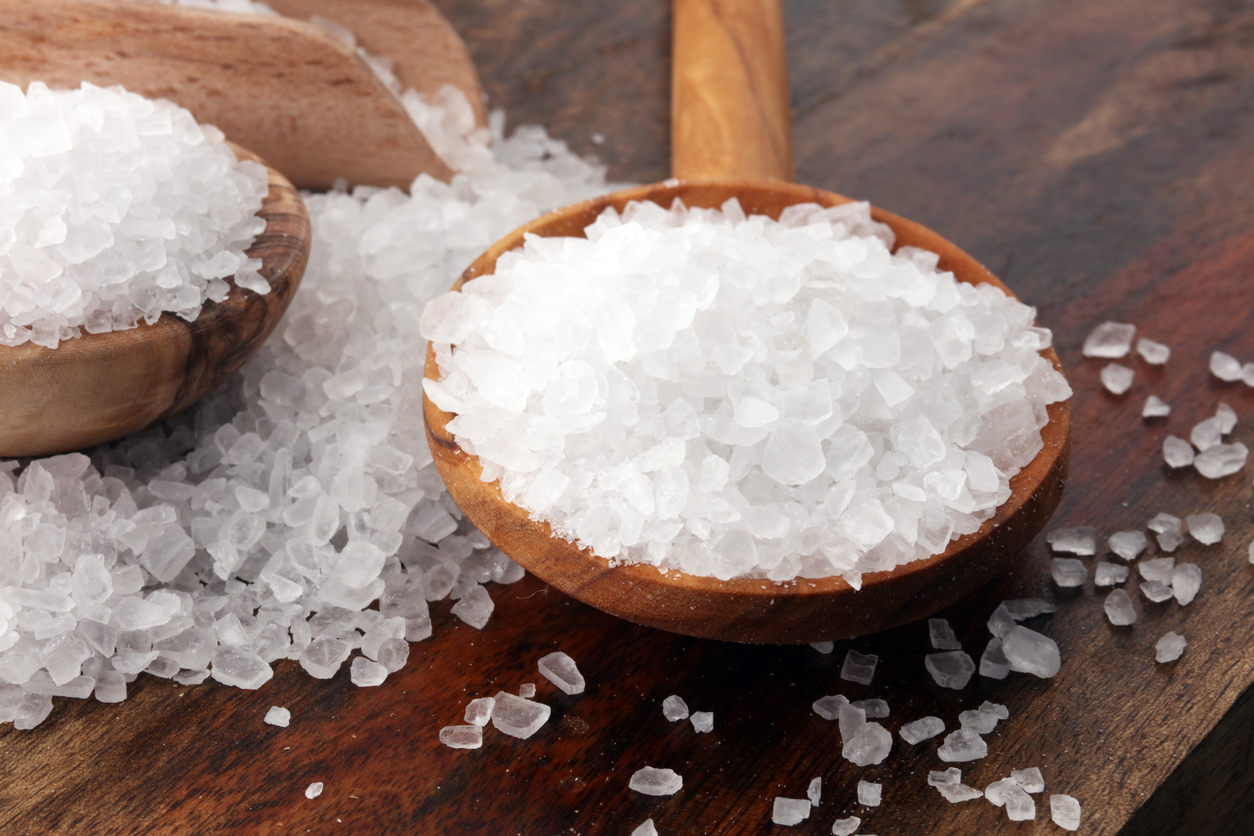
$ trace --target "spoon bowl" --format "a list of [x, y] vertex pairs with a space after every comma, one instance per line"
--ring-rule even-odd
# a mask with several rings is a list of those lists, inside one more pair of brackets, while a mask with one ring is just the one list
[[[504, 552], [548, 584], [599, 609], [640, 624], [692, 636], [751, 643], [805, 643], [865, 635], [925, 617], [965, 596], [1007, 568], [1044, 526], [1061, 499], [1068, 466], [1070, 411], [1066, 401], [1049, 405], [1042, 451], [1010, 481], [1012, 495], [976, 533], [953, 540], [943, 553], [884, 572], [864, 574], [862, 589], [854, 589], [841, 576], [798, 580], [785, 584], [753, 579], [719, 580], [638, 564], [616, 566], [552, 532], [548, 524], [531, 519], [525, 510], [503, 499], [498, 483], [482, 481], [480, 460], [463, 452], [446, 426], [454, 416], [424, 397], [425, 430], [435, 463], [453, 499], [479, 530]], [[493, 272], [501, 254], [521, 246], [525, 235], [578, 236], [609, 206], [622, 211], [628, 202], [648, 200], [668, 208], [676, 198], [689, 207], [715, 208], [735, 196], [747, 214], [763, 214], [776, 218], [785, 207], [805, 202], [830, 207], [851, 201], [837, 194], [779, 180], [732, 179], [675, 181], [621, 191], [560, 209], [514, 231], [479, 257], [452, 287]], [[972, 257], [927, 227], [875, 208], [872, 217], [894, 229], [898, 246], [916, 246], [939, 254], [938, 269], [952, 271], [960, 282], [993, 284], [1011, 296], [1010, 291]], [[438, 381], [439, 370], [433, 349], [428, 349], [424, 376]], [[1044, 354], [1059, 368], [1052, 348]]]
[[[285, 311], [302, 278], [309, 253], [311, 234], [309, 216], [297, 191], [283, 175], [268, 165], [269, 191], [258, 214], [268, 222], [246, 255], [263, 260], [260, 272], [269, 282], [272, 290], [264, 296], [232, 285], [224, 301], [206, 303], [196, 320], [189, 322], [166, 312], [152, 325], [142, 323], [133, 329], [91, 334], [62, 342], [54, 349], [27, 343], [17, 347], [0, 346], [0, 457], [32, 457], [72, 451], [122, 438], [188, 408], [236, 370], [263, 344]], [[237, 159], [265, 163], [258, 156], [232, 144]]]

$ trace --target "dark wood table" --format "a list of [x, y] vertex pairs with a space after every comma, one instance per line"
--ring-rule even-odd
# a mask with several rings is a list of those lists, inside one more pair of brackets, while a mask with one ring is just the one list
[[[996, 584], [945, 612], [974, 657], [988, 640], [984, 622], [1001, 599], [1042, 595], [1059, 608], [1033, 625], [1059, 642], [1064, 666], [1056, 678], [976, 679], [962, 692], [937, 689], [923, 668], [928, 632], [921, 624], [838, 645], [831, 656], [806, 647], [739, 646], [673, 636], [614, 620], [528, 579], [491, 590], [498, 609], [481, 632], [434, 606], [435, 637], [414, 647], [409, 667], [380, 688], [357, 689], [344, 669], [330, 682], [315, 681], [289, 662], [257, 693], [141, 677], [122, 706], [60, 700], [52, 717], [34, 732], [1, 731], [0, 833], [184, 833], [625, 834], [651, 816], [662, 834], [829, 833], [833, 819], [856, 813], [874, 834], [1061, 833], [1049, 820], [1047, 794], [1066, 792], [1081, 800], [1084, 834], [1254, 833], [1254, 695], [1254, 571], [1245, 554], [1254, 532], [1249, 471], [1215, 482], [1164, 467], [1159, 445], [1169, 431], [1182, 436], [1223, 399], [1241, 416], [1234, 438], [1254, 442], [1254, 390], [1210, 377], [1206, 361], [1214, 348], [1254, 360], [1254, 3], [1247, 0], [901, 0], [787, 0], [786, 8], [799, 181], [869, 200], [932, 227], [979, 258], [1040, 311], [1076, 390], [1071, 482], [1053, 526], [1094, 525], [1103, 535], [1144, 525], [1155, 513], [1219, 512], [1228, 532], [1216, 547], [1187, 542], [1175, 555], [1203, 567], [1203, 591], [1187, 609], [1134, 596], [1141, 617], [1132, 628], [1112, 628], [1103, 617], [1101, 591], [1054, 589], [1043, 541]], [[667, 176], [669, 13], [666, 2], [596, 3], [585, 0], [436, 0], [469, 43], [491, 98], [517, 124], [539, 122], [581, 152], [599, 154], [616, 180], [653, 181]], [[815, 698], [834, 693], [889, 701], [888, 729], [931, 713], [956, 729], [958, 713], [987, 699], [1007, 705], [1011, 717], [988, 736], [989, 757], [963, 766], [964, 781], [980, 788], [1018, 768], [1041, 767], [1047, 786], [1034, 823], [1013, 823], [985, 800], [950, 806], [926, 782], [940, 738], [911, 748], [899, 740], [882, 766], [857, 769], [841, 758], [838, 730], [810, 710]], [[438, 729], [459, 722], [466, 701], [535, 681], [554, 716], [536, 737], [523, 742], [489, 731], [482, 750], [456, 752], [437, 743]], [[1131, 322], [1174, 351], [1165, 369], [1134, 361], [1137, 383], [1121, 398], [1099, 388], [1100, 362], [1080, 357], [1082, 338], [1103, 319]], [[537, 658], [559, 647], [577, 660], [590, 685], [580, 697], [561, 695], [536, 672]], [[791, 831], [769, 824], [774, 796], [802, 797], [816, 775], [824, 777], [823, 806]], [[628, 777], [644, 764], [673, 768], [684, 776], [684, 789], [668, 799], [629, 792]], [[663, 720], [660, 701], [673, 692], [716, 717], [709, 735]], [[882, 658], [871, 687], [840, 681], [840, 662], [850, 646]], [[1178, 663], [1155, 665], [1153, 643], [1169, 629], [1190, 641]], [[883, 782], [883, 807], [866, 809], [854, 801], [858, 779]], [[1173, 403], [1170, 419], [1144, 422], [1139, 409], [1151, 392]], [[292, 708], [292, 726], [279, 730], [260, 721], [273, 703]], [[311, 781], [326, 782], [322, 796], [310, 802], [302, 792]]]

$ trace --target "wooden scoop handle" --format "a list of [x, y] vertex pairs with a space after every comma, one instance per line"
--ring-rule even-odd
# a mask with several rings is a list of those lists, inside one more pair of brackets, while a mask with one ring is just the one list
[[681, 179], [717, 178], [731, 176], [772, 178], [791, 181], [795, 178], [793, 158], [783, 18], [780, 0], [673, 0], [672, 135], [672, 174]]

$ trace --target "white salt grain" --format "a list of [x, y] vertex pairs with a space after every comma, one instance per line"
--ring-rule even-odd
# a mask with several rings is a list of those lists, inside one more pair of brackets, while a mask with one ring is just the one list
[[860, 780], [857, 786], [857, 794], [858, 802], [864, 806], [875, 807], [880, 806], [882, 798], [882, 785], [878, 783], [874, 783]]
[[1209, 366], [1211, 373], [1216, 377], [1226, 382], [1241, 380], [1243, 376], [1242, 364], [1232, 356], [1216, 350], [1211, 356]]
[[979, 672], [981, 676], [998, 680], [1005, 679], [1011, 670], [1011, 666], [1003, 651], [1001, 638], [994, 637], [989, 642], [980, 660]]
[[1110, 587], [1126, 581], [1129, 571], [1129, 566], [1117, 564], [1106, 561], [1102, 561], [1097, 564], [1095, 575], [1095, 587]]
[[629, 784], [630, 789], [643, 794], [654, 796], [668, 796], [673, 795], [681, 789], [683, 784], [683, 778], [671, 769], [665, 768], [661, 769], [647, 766], [633, 773], [630, 779]]
[[1165, 663], [1177, 660], [1182, 654], [1186, 646], [1187, 642], [1183, 636], [1174, 632], [1168, 632], [1161, 637], [1156, 644], [1156, 662]]
[[632, 831], [631, 836], [659, 836], [658, 832], [651, 818], [646, 820]]
[[976, 665], [969, 655], [961, 651], [950, 651], [941, 653], [928, 654], [925, 658], [925, 666], [938, 686], [945, 688], [958, 689], [964, 688], [968, 683], [976, 670]]
[[1000, 719], [1009, 719], [1009, 710], [1005, 705], [994, 703], [990, 701], [985, 701], [977, 708], [982, 712], [990, 714]]
[[1056, 794], [1050, 796], [1051, 817], [1053, 822], [1065, 830], [1074, 831], [1078, 830], [1081, 810], [1079, 802], [1069, 795]]
[[1193, 427], [1190, 433], [1190, 442], [1200, 451], [1204, 451], [1222, 442], [1223, 433], [1222, 426], [1223, 422], [1220, 417], [1215, 416], [1200, 422]]
[[1172, 580], [1175, 562], [1173, 557], [1144, 560], [1137, 564], [1138, 571], [1142, 578], [1151, 581], [1157, 581], [1163, 584], [1170, 584]]
[[490, 721], [495, 702], [494, 698], [489, 697], [485, 698], [479, 698], [469, 701], [464, 713], [464, 723], [483, 727]]
[[1081, 587], [1088, 577], [1087, 569], [1079, 559], [1069, 558], [1053, 558], [1051, 565], [1051, 574], [1054, 581], [1060, 588]]
[[937, 790], [949, 803], [954, 804], [977, 799], [984, 796], [978, 789], [959, 783], [935, 785]]
[[1022, 626], [1017, 626], [1002, 639], [1002, 648], [1013, 670], [1030, 673], [1041, 678], [1051, 678], [1059, 671], [1061, 663], [1058, 646], [1052, 639]]
[[1171, 351], [1169, 347], [1161, 343], [1145, 338], [1139, 338], [1136, 344], [1136, 350], [1146, 362], [1155, 365], [1163, 365], [1170, 359]]
[[713, 712], [708, 712], [699, 711], [691, 713], [690, 720], [696, 733], [707, 733], [713, 730]]
[[840, 712], [843, 707], [850, 705], [850, 701], [842, 695], [834, 695], [821, 698], [812, 704], [812, 708], [815, 713], [827, 720], [834, 721], [839, 719]]
[[1172, 532], [1180, 532], [1182, 529], [1182, 522], [1179, 518], [1172, 515], [1161, 512], [1157, 514], [1148, 522], [1147, 527], [1151, 530], [1157, 533]]
[[1115, 363], [1110, 363], [1101, 370], [1100, 377], [1103, 385], [1107, 390], [1116, 395], [1122, 395], [1130, 389], [1134, 378], [1134, 372], [1131, 368]]
[[535, 702], [504, 692], [499, 692], [494, 696], [495, 702], [492, 708], [491, 720], [494, 727], [508, 735], [522, 739], [528, 739], [537, 732], [549, 718], [551, 714], [551, 706]]
[[1204, 477], [1210, 479], [1218, 479], [1238, 472], [1245, 466], [1249, 455], [1249, 449], [1243, 444], [1238, 442], [1230, 444], [1217, 444], [1210, 447], [1195, 456], [1193, 463], [1196, 470]]
[[809, 784], [807, 790], [807, 797], [814, 807], [818, 807], [820, 803], [822, 791], [822, 777], [815, 777]]
[[945, 770], [930, 771], [927, 780], [928, 785], [934, 787], [946, 785], [956, 785], [960, 783], [962, 774], [960, 769], [956, 767], [951, 767]]
[[938, 618], [929, 618], [928, 624], [931, 643], [933, 648], [939, 650], [961, 650], [962, 646], [956, 637], [952, 628], [946, 619]]
[[882, 699], [867, 699], [850, 702], [850, 706], [862, 710], [867, 719], [879, 719], [889, 717], [890, 711], [887, 702]]
[[278, 706], [272, 706], [267, 712], [263, 721], [268, 724], [280, 727], [286, 727], [290, 724], [291, 714], [289, 709]]
[[1174, 597], [1180, 605], [1185, 606], [1192, 602], [1200, 589], [1202, 578], [1202, 570], [1194, 563], [1181, 563], [1174, 568], [1170, 583]]
[[1001, 718], [998, 714], [978, 709], [963, 711], [959, 716], [959, 722], [962, 729], [982, 735], [992, 732]]
[[1169, 434], [1164, 441], [1162, 446], [1165, 464], [1173, 468], [1179, 468], [1191, 465], [1195, 457], [1194, 447], [1187, 441]]
[[1031, 797], [1024, 789], [1015, 783], [1005, 792], [1005, 805], [1008, 817], [1012, 821], [1026, 821], [1035, 819], [1036, 813], [1035, 801]]
[[821, 654], [831, 654], [834, 649], [834, 642], [826, 641], [822, 642], [811, 643], [810, 646]]
[[1232, 432], [1238, 422], [1238, 417], [1234, 409], [1228, 403], [1220, 402], [1217, 407], [1215, 417], [1220, 423], [1220, 431], [1224, 436]]
[[1212, 545], [1220, 542], [1225, 530], [1223, 521], [1218, 515], [1210, 512], [1206, 512], [1194, 515], [1190, 515], [1186, 518], [1189, 534], [1197, 541], [1205, 545]]
[[942, 745], [938, 750], [938, 755], [944, 762], [965, 762], [981, 759], [987, 755], [987, 744], [980, 736], [967, 730], [959, 729], [946, 737]]
[[998, 780], [990, 784], [984, 792], [984, 797], [995, 806], [1000, 807], [1004, 806], [1011, 792], [1018, 785], [1011, 779], [1007, 778]]
[[1109, 538], [1108, 543], [1110, 550], [1125, 561], [1135, 560], [1145, 549], [1147, 545], [1147, 538], [1143, 532], [1134, 530], [1117, 532]]
[[1100, 324], [1091, 332], [1084, 342], [1082, 352], [1085, 357], [1111, 358], [1122, 358], [1128, 354], [1136, 331], [1136, 325], [1106, 321]]
[[1067, 529], [1056, 529], [1046, 534], [1046, 540], [1053, 552], [1062, 552], [1085, 556], [1096, 554], [1096, 536], [1095, 529], [1091, 527], [1079, 527]]
[[868, 685], [871, 683], [878, 660], [877, 656], [868, 654], [864, 655], [852, 649], [846, 655], [840, 675], [841, 679]]
[[1044, 780], [1040, 769], [1036, 767], [1023, 770], [1012, 770], [1011, 775], [1011, 779], [1028, 793], [1035, 793], [1042, 792], [1045, 787]]
[[566, 694], [571, 695], [582, 693], [587, 686], [572, 657], [558, 650], [543, 657], [539, 661], [539, 670], [546, 678]]
[[460, 749], [476, 749], [482, 747], [483, 726], [474, 724], [449, 726], [441, 729], [439, 733], [440, 742], [449, 748]]
[[[670, 695], [663, 702], [663, 713], [666, 719], [671, 722], [676, 722], [689, 718], [689, 711], [688, 707], [683, 699], [676, 695]], [[826, 719], [833, 719], [834, 716]]]
[[1023, 599], [1010, 599], [1003, 601], [1001, 605], [1015, 622], [1036, 617], [1040, 615], [1053, 613], [1057, 610], [1054, 604], [1039, 598], [1027, 598]]
[[1111, 624], [1117, 626], [1125, 626], [1134, 623], [1137, 617], [1130, 598], [1124, 589], [1114, 589], [1106, 598], [1104, 602], [1104, 609]]
[[1142, 409], [1142, 417], [1149, 418], [1168, 417], [1171, 412], [1171, 406], [1156, 395], [1149, 395]]
[[929, 716], [905, 724], [899, 729], [899, 734], [906, 743], [913, 745], [932, 738], [944, 732], [945, 728], [943, 721], [939, 717]]
[[809, 817], [811, 810], [811, 802], [806, 799], [794, 799], [782, 797], [775, 797], [772, 812], [772, 822], [777, 825], [790, 826], [798, 824]]
[[831, 833], [835, 836], [853, 836], [862, 823], [860, 818], [855, 816], [851, 816], [842, 819], [838, 819], [833, 822]]
[[484, 587], [476, 585], [465, 594], [450, 610], [452, 614], [476, 629], [482, 629], [486, 624], [494, 609], [494, 603]]
[[324, 785], [322, 782], [314, 782], [307, 787], [304, 794], [307, 799], [313, 799], [321, 795], [323, 791]]

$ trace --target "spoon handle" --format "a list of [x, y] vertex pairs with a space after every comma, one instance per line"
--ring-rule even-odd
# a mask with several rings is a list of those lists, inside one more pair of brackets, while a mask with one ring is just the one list
[[780, 0], [673, 0], [672, 135], [672, 174], [682, 180], [733, 176], [771, 178], [792, 181], [795, 177], [793, 158], [783, 18]]

